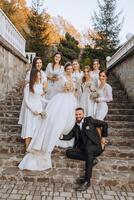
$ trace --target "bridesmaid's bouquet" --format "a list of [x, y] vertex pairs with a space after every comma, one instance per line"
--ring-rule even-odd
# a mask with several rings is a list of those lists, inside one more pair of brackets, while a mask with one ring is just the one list
[[91, 87], [91, 82], [87, 82], [86, 84], [85, 82], [85, 88], [90, 89]]
[[53, 78], [57, 78], [59, 75], [60, 74], [54, 73], [52, 75]]
[[45, 112], [41, 112], [40, 114], [42, 119], [45, 119], [47, 117], [47, 113]]
[[97, 97], [98, 99], [99, 96], [98, 91], [96, 90], [91, 90], [90, 97], [91, 99], [95, 101]]

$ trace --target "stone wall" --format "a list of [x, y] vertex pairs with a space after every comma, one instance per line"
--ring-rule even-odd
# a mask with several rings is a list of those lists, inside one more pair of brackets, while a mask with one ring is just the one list
[[130, 40], [125, 43], [113, 56], [107, 63], [107, 65], [108, 69], [114, 73], [120, 80], [126, 91], [129, 97], [134, 101], [134, 36], [130, 38]]
[[6, 41], [0, 36], [0, 100], [5, 98], [7, 92], [11, 91], [13, 88], [17, 86], [20, 81], [24, 79], [26, 71], [27, 59], [13, 47]]

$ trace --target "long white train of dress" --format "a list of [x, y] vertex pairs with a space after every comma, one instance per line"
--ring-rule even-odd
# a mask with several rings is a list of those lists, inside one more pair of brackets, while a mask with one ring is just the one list
[[66, 134], [70, 132], [73, 127], [75, 123], [75, 110], [77, 105], [77, 101], [73, 93], [69, 92], [67, 93], [60, 93], [54, 96], [49, 102], [46, 108], [47, 117], [46, 120], [42, 120], [41, 126], [38, 129], [34, 135], [30, 144], [27, 150], [28, 153], [25, 155], [23, 159], [19, 165], [19, 167], [22, 171], [24, 169], [35, 170], [40, 171], [48, 169], [52, 167], [51, 157], [51, 153], [55, 146], [61, 134]]

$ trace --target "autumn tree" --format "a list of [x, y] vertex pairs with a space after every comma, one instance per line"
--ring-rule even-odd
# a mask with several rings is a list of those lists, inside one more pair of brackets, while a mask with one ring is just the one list
[[56, 16], [58, 17], [54, 17], [52, 18], [52, 22], [55, 27], [55, 28], [60, 35], [63, 36], [67, 33], [68, 33], [78, 41], [82, 40], [81, 39], [81, 35], [75, 27], [69, 22], [64, 18], [61, 16]]
[[64, 65], [67, 61], [72, 61], [73, 59], [77, 59], [79, 55], [80, 51], [79, 46], [78, 48], [78, 44], [79, 44], [77, 40], [68, 33], [67, 34], [66, 32], [65, 37], [64, 39], [61, 39], [60, 44], [58, 46], [58, 50], [62, 53], [63, 57], [62, 61]]
[[36, 55], [42, 57], [43, 61], [44, 64], [46, 65], [48, 57], [48, 50], [49, 52], [48, 43], [49, 33], [47, 32], [48, 28], [49, 19], [48, 15], [47, 15], [45, 10], [42, 9], [42, 5], [40, 0], [34, 0], [32, 3], [32, 8], [29, 15], [28, 22], [29, 33], [27, 36], [27, 51], [37, 52], [36, 53]]
[[26, 1], [24, 0], [9, 0], [11, 1], [5, 0], [1, 0], [0, 3], [0, 7], [5, 13], [9, 18], [11, 21], [19, 31], [25, 38], [26, 35], [27, 30], [28, 32], [27, 22], [28, 18], [29, 10], [26, 5]]

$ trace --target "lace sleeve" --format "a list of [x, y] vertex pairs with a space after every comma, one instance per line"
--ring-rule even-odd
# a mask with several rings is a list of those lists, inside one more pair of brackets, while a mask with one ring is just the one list
[[112, 87], [111, 86], [107, 84], [104, 89], [104, 96], [103, 97], [99, 97], [98, 100], [99, 102], [104, 101], [105, 102], [109, 102], [113, 100], [112, 89]]

